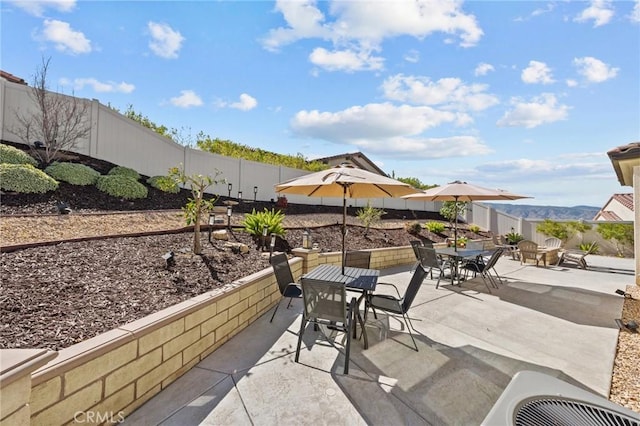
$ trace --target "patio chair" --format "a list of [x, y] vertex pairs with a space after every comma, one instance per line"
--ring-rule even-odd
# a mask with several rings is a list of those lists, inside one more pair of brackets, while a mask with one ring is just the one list
[[294, 280], [290, 267], [286, 253], [274, 254], [270, 261], [278, 284], [279, 290], [282, 296], [275, 308], [270, 321], [272, 322], [282, 300], [283, 299], [289, 297], [289, 302], [286, 309], [288, 309], [294, 297], [299, 299], [302, 295], [302, 291], [299, 285]]
[[473, 250], [484, 250], [484, 242], [482, 241], [468, 241], [466, 244], [466, 249]]
[[562, 240], [558, 238], [554, 237], [550, 237], [550, 238], [545, 239], [544, 244], [545, 247], [551, 249], [560, 249], [562, 245]]
[[[413, 328], [407, 314], [427, 273], [425, 269], [421, 267], [415, 270], [404, 294], [401, 298], [398, 288], [394, 285], [389, 283], [377, 283], [378, 286], [383, 285], [391, 285], [396, 291], [397, 297], [391, 295], [381, 294], [377, 294], [369, 295], [366, 306], [372, 308], [375, 318], [377, 318], [376, 309], [398, 315], [402, 315], [413, 344], [416, 351], [419, 351], [411, 330]], [[419, 250], [433, 250], [435, 249], [422, 248]]]
[[449, 263], [438, 256], [434, 248], [422, 246], [423, 247], [418, 247], [418, 254], [420, 259], [419, 264], [426, 272], [430, 274], [430, 278], [433, 279], [433, 270], [435, 269], [439, 271], [438, 279], [436, 285], [436, 289], [438, 288], [440, 280], [445, 274], [445, 270]]
[[344, 374], [348, 374], [352, 329], [354, 325], [353, 319], [357, 305], [356, 297], [353, 297], [347, 306], [346, 286], [342, 283], [329, 282], [316, 280], [303, 279], [301, 280], [304, 309], [298, 340], [295, 358], [295, 362], [299, 361], [302, 338], [308, 323], [313, 323], [316, 331], [319, 325], [324, 325], [333, 330], [342, 331], [346, 340]]
[[522, 240], [517, 245], [520, 257], [521, 264], [525, 264], [527, 260], [533, 260], [536, 262], [536, 266], [539, 266], [539, 262], [544, 259], [544, 254], [538, 252], [538, 244], [532, 241], [528, 240]]
[[412, 272], [416, 269], [419, 264], [420, 266], [420, 254], [417, 248], [423, 246], [423, 242], [420, 240], [411, 240], [410, 243], [412, 247], [415, 257], [416, 257], [416, 261], [411, 270], [411, 272]]
[[582, 250], [562, 250], [559, 255], [558, 261], [555, 265], [560, 265], [564, 262], [569, 263], [575, 263], [578, 267], [586, 270], [588, 266], [585, 258], [595, 250], [596, 242], [593, 242], [586, 251]]
[[498, 282], [502, 283], [502, 280], [495, 269], [495, 265], [502, 255], [504, 249], [498, 247], [491, 255], [486, 263], [485, 263], [481, 257], [473, 261], [469, 261], [463, 264], [462, 267], [465, 271], [465, 276], [466, 278], [466, 273], [470, 271], [474, 273], [474, 278], [479, 273], [490, 294], [491, 292], [490, 283], [495, 289], [499, 288], [497, 283], [490, 273], [492, 269]]
[[362, 268], [369, 269], [370, 265], [371, 251], [347, 251], [345, 258], [345, 266], [350, 267]]

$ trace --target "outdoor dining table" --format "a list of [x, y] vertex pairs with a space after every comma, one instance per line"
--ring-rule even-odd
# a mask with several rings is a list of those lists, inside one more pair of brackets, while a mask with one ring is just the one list
[[362, 332], [364, 339], [364, 348], [368, 349], [368, 341], [364, 319], [360, 313], [359, 307], [362, 300], [364, 299], [375, 290], [380, 271], [375, 269], [371, 269], [350, 267], [345, 267], [343, 274], [341, 265], [321, 264], [308, 273], [302, 276], [302, 280], [311, 280], [324, 282], [339, 283], [345, 284], [347, 290], [360, 292], [363, 294], [358, 298], [356, 312], [357, 318], [362, 328]]
[[450, 259], [451, 271], [451, 284], [454, 285], [454, 279], [457, 279], [457, 283], [460, 284], [461, 280], [459, 271], [460, 263], [466, 260], [471, 260], [480, 256], [484, 256], [492, 254], [492, 250], [467, 249], [463, 248], [454, 249], [456, 248], [451, 247], [436, 248], [436, 254], [442, 256], [446, 256]]

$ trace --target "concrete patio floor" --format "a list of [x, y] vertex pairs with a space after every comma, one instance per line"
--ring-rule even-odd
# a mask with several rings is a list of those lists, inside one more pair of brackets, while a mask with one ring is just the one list
[[[490, 295], [479, 277], [454, 287], [446, 280], [435, 290], [435, 280], [425, 280], [410, 311], [419, 351], [415, 351], [401, 319], [379, 315], [378, 322], [370, 314], [367, 328], [370, 346], [364, 351], [362, 340], [353, 340], [349, 375], [342, 375], [345, 360], [342, 334], [327, 339], [309, 328], [304, 337], [299, 364], [294, 361], [302, 304], [296, 299], [288, 310], [282, 304], [273, 323], [269, 323], [270, 311], [213, 353], [128, 417], [123, 423], [133, 425], [336, 425], [381, 424], [479, 425], [516, 372], [523, 370], [543, 372], [600, 395], [608, 396], [618, 332], [614, 319], [620, 317], [623, 301], [614, 291], [633, 283], [633, 260], [590, 255], [588, 259], [591, 269], [586, 271], [568, 267], [522, 265], [508, 257], [501, 258], [496, 269], [506, 282]], [[402, 293], [410, 277], [409, 266], [383, 270], [379, 281], [398, 284]]]

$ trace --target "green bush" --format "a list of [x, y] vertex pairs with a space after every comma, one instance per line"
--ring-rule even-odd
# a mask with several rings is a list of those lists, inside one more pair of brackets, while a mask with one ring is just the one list
[[481, 229], [480, 226], [479, 226], [475, 224], [471, 224], [470, 226], [469, 224], [469, 230], [474, 233], [478, 234], [479, 233]]
[[367, 206], [359, 209], [356, 214], [357, 214], [358, 219], [362, 222], [365, 227], [365, 235], [366, 235], [371, 226], [381, 221], [382, 216], [387, 213], [384, 210], [373, 207], [367, 202]]
[[510, 232], [505, 235], [505, 237], [510, 244], [516, 244], [519, 242], [524, 240], [524, 236], [516, 232]]
[[164, 192], [173, 193], [180, 193], [180, 188], [175, 180], [168, 176], [154, 176], [147, 179], [147, 183], [154, 188], [158, 189]]
[[73, 185], [86, 186], [95, 184], [100, 174], [99, 172], [88, 166], [79, 163], [59, 162], [54, 162], [44, 170], [47, 174], [58, 181], [61, 181], [69, 183]]
[[432, 221], [428, 222], [427, 222], [425, 226], [430, 232], [438, 234], [441, 233], [445, 230], [445, 224], [441, 222]]
[[0, 144], [0, 163], [17, 164], [30, 164], [34, 166], [38, 164], [36, 160], [24, 151], [9, 145]]
[[99, 190], [112, 196], [127, 199], [135, 199], [146, 198], [148, 194], [148, 190], [144, 185], [129, 177], [123, 175], [119, 175], [105, 175], [101, 176], [97, 179], [96, 186]]
[[9, 191], [14, 191], [20, 193], [44, 193], [58, 189], [58, 182], [42, 171], [29, 164], [0, 164], [0, 186], [2, 190]]
[[114, 166], [108, 173], [108, 175], [112, 175], [129, 177], [130, 178], [136, 181], [138, 181], [141, 177], [139, 173], [133, 169], [127, 167], [119, 166]]
[[404, 226], [405, 230], [409, 233], [413, 235], [417, 235], [421, 232], [422, 228], [421, 224], [418, 222], [406, 222]]
[[565, 242], [570, 237], [570, 233], [568, 228], [566, 224], [561, 223], [548, 219], [544, 219], [544, 221], [536, 226], [536, 230], [546, 236], [558, 238]]
[[263, 212], [257, 212], [254, 208], [251, 213], [246, 215], [243, 223], [245, 230], [255, 238], [260, 238], [263, 234], [264, 226], [267, 226], [267, 235], [274, 234], [278, 236], [284, 236], [285, 231], [282, 225], [285, 216], [282, 211], [273, 209], [269, 211], [266, 207]]
[[599, 250], [599, 245], [595, 242], [584, 242], [579, 245], [579, 249], [583, 251], [588, 251], [592, 254], [598, 254]]

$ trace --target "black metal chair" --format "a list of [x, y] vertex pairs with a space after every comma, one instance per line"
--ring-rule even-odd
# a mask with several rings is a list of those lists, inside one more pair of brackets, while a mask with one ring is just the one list
[[444, 260], [439, 256], [437, 254], [434, 248], [425, 246], [422, 246], [417, 248], [419, 259], [419, 264], [424, 270], [430, 274], [430, 278], [433, 279], [433, 270], [435, 269], [439, 271], [438, 279], [436, 285], [436, 290], [438, 287], [441, 279], [445, 274], [445, 269], [449, 266], [448, 262]]
[[427, 273], [424, 268], [419, 267], [415, 269], [404, 295], [401, 297], [397, 287], [393, 284], [387, 283], [379, 283], [376, 285], [391, 285], [396, 291], [397, 297], [391, 295], [381, 294], [374, 294], [369, 296], [367, 302], [367, 306], [372, 308], [375, 318], [377, 318], [376, 309], [398, 315], [402, 315], [416, 351], [419, 351], [411, 330], [412, 326], [409, 318], [407, 314]]
[[353, 332], [355, 311], [357, 304], [355, 296], [347, 305], [346, 286], [342, 283], [338, 283], [306, 279], [301, 279], [304, 310], [298, 340], [295, 358], [295, 362], [299, 361], [302, 338], [308, 323], [313, 323], [316, 330], [320, 324], [335, 330], [344, 332], [346, 340], [344, 374], [348, 374], [351, 342]]
[[498, 281], [503, 282], [495, 269], [495, 265], [502, 255], [504, 249], [498, 247], [492, 254], [486, 264], [481, 257], [477, 258], [476, 260], [465, 262], [462, 266], [465, 271], [465, 276], [468, 271], [474, 272], [474, 276], [479, 273], [490, 294], [491, 293], [490, 284], [495, 288], [499, 288], [497, 283], [491, 275], [490, 271], [493, 270]]
[[275, 308], [270, 321], [272, 322], [282, 300], [283, 299], [289, 297], [289, 302], [287, 306], [288, 309], [293, 299], [302, 297], [302, 291], [300, 287], [293, 278], [293, 277], [286, 253], [274, 254], [270, 261], [273, 268], [280, 292], [282, 296]]
[[420, 264], [420, 254], [418, 250], [418, 248], [424, 246], [423, 242], [420, 240], [411, 240], [410, 243], [412, 247], [414, 254], [416, 258], [416, 262], [412, 268], [411, 271], [413, 272]]
[[371, 251], [347, 251], [345, 257], [345, 267], [353, 267], [369, 269], [370, 267]]

